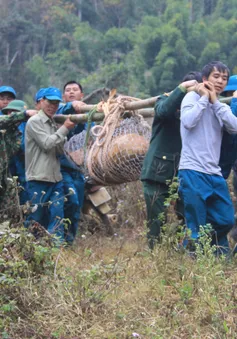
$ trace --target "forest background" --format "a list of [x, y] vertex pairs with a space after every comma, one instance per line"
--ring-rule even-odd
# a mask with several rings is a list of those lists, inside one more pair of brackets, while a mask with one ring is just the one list
[[16, 89], [18, 98], [24, 98], [29, 104], [33, 104], [33, 96], [40, 87], [56, 86], [61, 88], [65, 82], [74, 79], [82, 83], [86, 94], [99, 87], [117, 88], [120, 93], [142, 98], [156, 95], [174, 88], [189, 70], [201, 70], [202, 66], [213, 60], [220, 60], [228, 65], [233, 75], [237, 70], [237, 2], [233, 0], [111, 0], [0, 0], [0, 37], [1, 41], [0, 58], [0, 85], [11, 85]]
[[[116, 232], [110, 237], [86, 232], [79, 235], [73, 248], [57, 248], [50, 246], [51, 240], [47, 237], [36, 239], [24, 228], [8, 228], [0, 238], [0, 339], [127, 339], [131, 338], [150, 339], [236, 339], [237, 327], [237, 258], [215, 257], [215, 248], [210, 247], [208, 235], [204, 236], [196, 250], [197, 260], [175, 247], [178, 241], [175, 222], [165, 225], [162, 241], [153, 252], [147, 250], [145, 206], [140, 182], [110, 188], [111, 195], [114, 199], [119, 220]], [[11, 85], [16, 89], [18, 98], [26, 100], [29, 105], [33, 105], [33, 96], [40, 87], [55, 86], [62, 88], [65, 82], [74, 79], [82, 83], [86, 95], [99, 87], [117, 88], [120, 93], [142, 98], [160, 94], [173, 89], [189, 70], [199, 70], [210, 61], [219, 59], [228, 65], [233, 75], [237, 70], [237, 0], [43, 0], [0, 0], [0, 85]]]

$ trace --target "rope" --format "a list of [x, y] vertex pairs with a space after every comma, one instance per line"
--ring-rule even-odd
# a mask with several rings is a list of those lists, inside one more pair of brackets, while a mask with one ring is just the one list
[[[102, 107], [104, 114], [104, 119], [101, 125], [94, 126], [89, 133], [88, 130], [73, 136], [64, 146], [65, 152], [69, 159], [77, 165], [85, 175], [91, 178], [94, 182], [104, 185], [111, 185], [138, 180], [140, 176], [143, 161], [149, 146], [149, 142], [151, 134], [151, 129], [149, 125], [137, 111], [129, 111], [128, 115], [123, 113], [127, 110], [125, 108], [129, 102], [134, 102], [134, 98], [126, 96], [119, 96], [115, 98], [116, 91], [111, 91], [107, 102], [103, 103]], [[93, 110], [89, 112], [89, 121], [93, 114]]]
[[[126, 96], [121, 96], [114, 98], [116, 92], [112, 91], [107, 101], [102, 106], [104, 113], [105, 117], [102, 125], [93, 127], [91, 131], [93, 135], [96, 139], [94, 143], [88, 153], [87, 160], [87, 166], [89, 173], [96, 177], [96, 181], [100, 183], [104, 184], [103, 179], [99, 178], [97, 174], [95, 173], [93, 165], [94, 159], [96, 158], [101, 168], [105, 168], [107, 159], [106, 159], [113, 136], [115, 130], [119, 125], [122, 117], [124, 113], [125, 109], [124, 103], [128, 101], [134, 101], [134, 98]], [[137, 114], [134, 111], [133, 114]]]
[[86, 157], [88, 142], [89, 142], [91, 126], [92, 122], [93, 115], [96, 111], [97, 113], [97, 107], [94, 108], [88, 112], [87, 128], [86, 132], [86, 136], [84, 146], [84, 166], [86, 169]]

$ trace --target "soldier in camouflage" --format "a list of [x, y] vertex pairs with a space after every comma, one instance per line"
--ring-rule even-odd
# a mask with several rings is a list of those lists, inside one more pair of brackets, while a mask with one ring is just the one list
[[9, 213], [10, 215], [13, 206], [15, 210], [15, 206], [17, 197], [15, 186], [13, 180], [10, 178], [8, 166], [9, 166], [9, 159], [15, 155], [19, 150], [21, 145], [21, 134], [18, 128], [20, 123], [27, 120], [30, 116], [34, 115], [38, 111], [28, 110], [17, 113], [15, 111], [9, 115], [1, 115], [0, 118], [0, 221], [9, 217]]
[[[26, 121], [24, 121], [17, 125], [18, 130], [21, 136], [21, 141], [20, 150], [13, 156], [9, 158], [9, 164], [8, 162], [9, 171], [12, 177], [18, 177], [17, 181], [19, 188], [19, 192], [20, 204], [23, 205], [28, 201], [28, 197], [26, 185], [25, 172], [25, 141], [24, 143], [25, 135], [25, 131]], [[27, 106], [25, 102], [21, 100], [12, 100], [6, 107], [1, 110], [4, 115], [8, 115], [14, 112], [22, 112], [26, 110]]]

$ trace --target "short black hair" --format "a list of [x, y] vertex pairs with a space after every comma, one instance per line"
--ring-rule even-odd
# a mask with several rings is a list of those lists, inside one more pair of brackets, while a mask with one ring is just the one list
[[82, 93], [83, 93], [83, 89], [81, 84], [79, 82], [72, 80], [70, 81], [69, 81], [64, 85], [63, 90], [65, 93], [65, 89], [67, 85], [74, 84], [78, 85]]
[[220, 72], [224, 73], [226, 72], [228, 76], [228, 80], [229, 79], [230, 73], [230, 71], [228, 67], [223, 63], [219, 61], [212, 61], [203, 67], [202, 72], [202, 77], [205, 77], [207, 80], [209, 76], [214, 69], [215, 68]]
[[8, 95], [10, 97], [14, 99], [16, 99], [16, 97], [12, 92], [4, 91], [5, 92], [1, 92], [0, 95]]
[[185, 75], [182, 81], [183, 82], [191, 80], [195, 80], [199, 83], [203, 82], [202, 81], [202, 73], [197, 71], [191, 71]]

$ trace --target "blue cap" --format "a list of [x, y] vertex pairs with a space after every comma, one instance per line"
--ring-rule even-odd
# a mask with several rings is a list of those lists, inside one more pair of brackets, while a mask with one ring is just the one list
[[53, 100], [62, 101], [62, 96], [61, 92], [58, 88], [52, 87], [48, 87], [50, 88], [46, 88], [43, 95], [43, 98], [45, 98], [49, 100]]
[[8, 86], [1, 86], [0, 89], [0, 93], [3, 93], [8, 92], [12, 94], [13, 94], [14, 97], [16, 97], [16, 93], [14, 89], [12, 87]]
[[45, 88], [40, 88], [35, 95], [35, 102], [37, 102], [43, 98], [45, 90], [47, 89]]
[[228, 81], [228, 83], [223, 92], [228, 91], [233, 91], [237, 90], [237, 75], [234, 75], [230, 77]]

